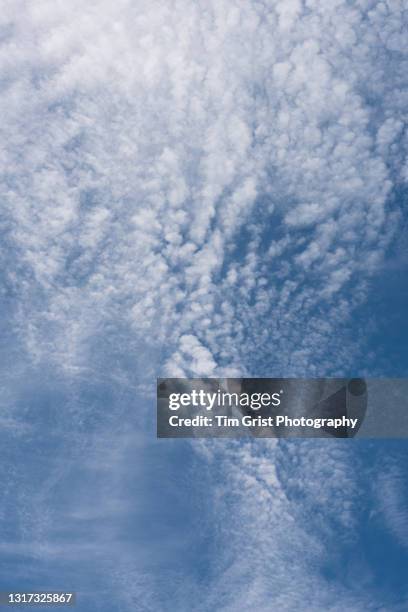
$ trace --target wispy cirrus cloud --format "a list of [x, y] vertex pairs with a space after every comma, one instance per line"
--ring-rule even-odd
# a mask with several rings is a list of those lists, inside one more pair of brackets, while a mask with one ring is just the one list
[[408, 513], [406, 508], [407, 496], [406, 480], [402, 469], [398, 462], [385, 459], [385, 464], [380, 471], [376, 483], [378, 487], [377, 492], [377, 500], [376, 511], [380, 513], [384, 521], [385, 526], [402, 546], [406, 548], [408, 545]]

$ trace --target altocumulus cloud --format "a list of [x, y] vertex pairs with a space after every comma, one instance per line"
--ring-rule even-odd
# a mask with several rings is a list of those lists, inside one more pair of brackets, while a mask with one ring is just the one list
[[[338, 374], [352, 367], [359, 348], [345, 333], [353, 310], [368, 297], [368, 277], [380, 267], [400, 219], [394, 195], [407, 181], [405, 116], [407, 105], [406, 6], [397, 0], [345, 2], [341, 0], [231, 1], [145, 1], [54, 2], [5, 2], [0, 33], [2, 144], [1, 151], [3, 206], [5, 305], [11, 305], [7, 323], [32, 364], [58, 369], [66, 378], [109, 376], [117, 382], [146, 388], [158, 372], [171, 375], [238, 375], [242, 373], [288, 375]], [[319, 579], [318, 562], [324, 555], [322, 540], [333, 541], [334, 532], [316, 522], [309, 533], [298, 524], [290, 487], [301, 488], [312, 517], [313, 475], [319, 472], [309, 446], [293, 448], [268, 445], [268, 460], [251, 444], [229, 448], [237, 456], [234, 466], [219, 444], [199, 447], [206, 458], [217, 457], [231, 479], [223, 482], [239, 525], [229, 522], [228, 553], [217, 552], [220, 571], [242, 586], [240, 609], [267, 609], [273, 596], [279, 609], [314, 609], [306, 594], [311, 583], [322, 595], [315, 609], [366, 609], [371, 603], [359, 594], [339, 593], [342, 604], [331, 605], [332, 588]], [[342, 509], [339, 519], [353, 529], [355, 485], [345, 477], [349, 459], [340, 446], [330, 446], [336, 457], [327, 459], [325, 445], [316, 456], [332, 466], [338, 477], [328, 485]], [[220, 584], [208, 592], [203, 609], [214, 607], [215, 596], [222, 610], [238, 609]], [[270, 463], [291, 452], [297, 476], [272, 471]], [[267, 531], [267, 516], [282, 522], [278, 540], [268, 535], [262, 548], [257, 539]], [[251, 577], [235, 559], [249, 549], [256, 571]], [[125, 456], [116, 446], [110, 450], [119, 481]], [[270, 568], [279, 559], [275, 580], [280, 592], [269, 590]], [[294, 567], [299, 594], [291, 592], [289, 568]], [[220, 501], [222, 515], [230, 507]]]
[[298, 371], [316, 361], [316, 350], [324, 353], [336, 324], [347, 317], [354, 302], [362, 298], [365, 274], [379, 265], [395, 222], [387, 204], [394, 188], [406, 179], [403, 122], [406, 97], [403, 34], [405, 11], [402, 3], [354, 2], [181, 2], [61, 4], [46, 2], [5, 4], [1, 43], [3, 142], [2, 156], [6, 230], [15, 249], [8, 278], [22, 305], [17, 323], [33, 355], [41, 359], [46, 334], [48, 356], [78, 367], [95, 333], [119, 317], [135, 336], [153, 335], [168, 354], [168, 371], [187, 372], [192, 361], [197, 372], [210, 374], [224, 368], [251, 368], [252, 342], [263, 358], [279, 351], [279, 365]]

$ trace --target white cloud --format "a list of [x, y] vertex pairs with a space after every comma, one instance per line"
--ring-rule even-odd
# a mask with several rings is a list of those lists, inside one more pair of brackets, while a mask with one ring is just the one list
[[[359, 340], [347, 336], [347, 322], [355, 306], [367, 298], [366, 278], [380, 263], [399, 220], [388, 204], [393, 191], [408, 177], [403, 129], [407, 100], [403, 2], [320, 0], [265, 2], [243, 0], [134, 2], [129, 0], [89, 2], [7, 2], [2, 13], [4, 24], [0, 47], [2, 137], [0, 155], [3, 169], [4, 225], [7, 234], [5, 274], [13, 296], [15, 315], [10, 324], [25, 344], [28, 358], [42, 365], [55, 364], [75, 381], [81, 376], [138, 384], [144, 390], [160, 369], [175, 376], [252, 373], [260, 375], [306, 375], [339, 374], [352, 367]], [[290, 487], [302, 487], [308, 504], [326, 506], [332, 494], [339, 500], [342, 527], [352, 525], [353, 482], [345, 477], [348, 455], [335, 445], [328, 465], [334, 475], [325, 492], [313, 486], [318, 470], [308, 447], [284, 448], [294, 456], [294, 472], [301, 464], [302, 477], [294, 482], [290, 473], [282, 480], [251, 444], [236, 450], [236, 465], [226, 456], [221, 457], [232, 481], [223, 485], [237, 499], [230, 527], [225, 526], [226, 556], [221, 555], [222, 577], [237, 584], [235, 600], [218, 588], [205, 600], [210, 610], [214, 596], [223, 610], [265, 607], [271, 567], [276, 568], [274, 596], [278, 609], [313, 609], [309, 591], [320, 592], [319, 609], [365, 610], [371, 603], [343, 592], [337, 609], [334, 594], [317, 576], [316, 565], [325, 553], [321, 541], [335, 538], [326, 523], [309, 532], [295, 521], [296, 504], [290, 502]], [[293, 593], [284, 578], [293, 563], [300, 594]], [[281, 527], [275, 543], [267, 528], [273, 520]], [[237, 557], [240, 549], [248, 556], [251, 572]], [[271, 457], [279, 459], [280, 449], [270, 445]]]
[[[221, 300], [233, 303], [230, 320], [220, 326], [247, 325], [244, 302], [263, 304], [257, 327], [267, 315], [276, 322], [278, 311], [275, 277], [260, 246], [261, 235], [281, 230], [287, 248], [281, 259], [308, 309], [333, 307], [325, 301], [362, 270], [355, 260], [378, 262], [386, 245], [381, 243], [388, 220], [386, 202], [393, 185], [386, 163], [402, 130], [401, 104], [397, 92], [392, 97], [392, 85], [400, 79], [400, 63], [394, 56], [391, 71], [388, 46], [400, 44], [396, 29], [400, 7], [386, 8], [387, 21], [380, 5], [365, 2], [352, 6], [345, 3], [298, 2], [269, 4], [217, 2], [202, 10], [200, 4], [178, 1], [171, 11], [165, 2], [134, 4], [126, 2], [64, 7], [49, 2], [29, 3], [21, 15], [9, 4], [4, 16], [8, 34], [1, 47], [0, 60], [8, 86], [2, 97], [9, 220], [19, 260], [31, 269], [33, 281], [18, 288], [29, 307], [22, 309], [34, 335], [37, 355], [41, 353], [41, 327], [51, 319], [54, 323], [54, 343], [66, 346], [65, 363], [83, 361], [80, 355], [94, 331], [85, 313], [92, 310], [93, 321], [120, 316], [143, 334], [159, 324], [161, 340], [176, 351], [180, 335], [193, 332], [219, 362], [221, 329], [210, 330]], [[239, 301], [222, 284], [231, 269], [238, 275]], [[231, 360], [243, 343], [229, 332], [223, 340], [230, 345]], [[206, 308], [196, 308], [196, 286], [206, 288]], [[309, 226], [311, 237], [300, 243], [294, 229]], [[341, 247], [340, 270], [326, 264]], [[294, 312], [288, 345], [297, 344]], [[314, 300], [308, 294], [308, 278], [317, 280]], [[239, 239], [245, 229], [251, 229], [254, 240]], [[32, 306], [38, 292], [42, 295], [38, 310]], [[66, 334], [79, 337], [74, 344], [63, 339]], [[257, 289], [257, 275], [268, 281]], [[378, 101], [374, 108], [370, 101], [374, 92]], [[56, 309], [63, 300], [66, 312]]]
[[403, 547], [408, 547], [408, 513], [406, 507], [406, 481], [403, 473], [398, 465], [393, 465], [386, 458], [385, 463], [381, 468], [376, 481], [377, 489], [376, 493], [377, 501], [377, 510], [384, 521], [385, 526]]

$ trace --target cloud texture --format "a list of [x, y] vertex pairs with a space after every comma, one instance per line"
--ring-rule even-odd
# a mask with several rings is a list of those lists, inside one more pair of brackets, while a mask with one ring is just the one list
[[8, 247], [13, 247], [13, 261], [8, 267], [8, 280], [21, 306], [16, 323], [36, 358], [46, 355], [72, 367], [84, 365], [90, 342], [117, 321], [164, 351], [169, 370], [212, 373], [221, 368], [252, 370], [253, 347], [270, 368], [311, 369], [364, 291], [364, 276], [379, 265], [395, 223], [390, 204], [393, 190], [404, 181], [404, 121], [406, 105], [406, 57], [403, 53], [404, 6], [397, 2], [293, 2], [118, 2], [78, 3], [30, 2], [10, 3], [3, 14], [1, 53], [3, 137], [2, 161]]
[[[59, 454], [46, 468], [33, 449], [40, 475], [34, 513], [29, 476], [10, 453], [10, 469], [28, 498], [20, 500], [19, 535], [65, 542], [59, 521], [66, 521], [67, 533], [83, 534], [85, 522], [94, 518], [93, 550], [84, 553], [101, 560], [109, 549], [116, 561], [102, 565], [118, 594], [125, 584], [130, 594], [120, 610], [134, 609], [133, 587], [141, 609], [165, 609], [169, 581], [162, 584], [143, 558], [138, 567], [132, 545], [123, 546], [126, 521], [134, 517], [124, 483], [130, 482], [127, 467], [139, 422], [128, 421], [129, 393], [144, 394], [156, 375], [341, 375], [355, 367], [362, 340], [348, 329], [354, 309], [369, 298], [369, 277], [380, 268], [401, 219], [396, 195], [404, 190], [408, 177], [406, 123], [408, 69], [406, 49], [407, 6], [403, 0], [284, 0], [180, 0], [69, 2], [19, 0], [5, 3], [0, 30], [2, 213], [5, 333], [13, 356], [4, 372], [9, 395], [7, 422], [13, 433], [31, 440], [53, 416]], [[367, 610], [374, 603], [364, 594], [330, 586], [321, 567], [327, 549], [334, 551], [337, 525], [353, 533], [358, 501], [348, 450], [340, 445], [247, 445], [204, 445], [196, 449], [203, 463], [218, 460], [222, 483], [209, 475], [210, 497], [224, 519], [217, 535], [225, 550], [213, 550], [213, 588], [185, 580], [189, 594], [203, 598], [197, 610], [269, 610], [270, 602], [284, 610]], [[59, 387], [64, 410], [42, 407], [34, 421], [25, 410], [29, 390], [18, 387], [27, 368], [33, 378], [45, 377], [44, 396]], [[76, 483], [70, 514], [58, 506], [60, 481]], [[323, 463], [329, 471], [326, 493], [314, 488]], [[86, 491], [92, 482], [102, 512], [97, 517]], [[137, 499], [147, 496], [146, 476], [137, 474]], [[157, 451], [139, 439], [139, 458], [152, 457]], [[391, 504], [387, 511], [399, 531], [406, 528]], [[297, 509], [300, 500], [312, 526], [305, 528]], [[299, 587], [295, 594], [286, 579], [292, 567]], [[137, 395], [142, 415], [151, 408], [145, 395]], [[178, 610], [191, 609], [179, 588]], [[338, 508], [332, 517], [328, 508], [333, 497]], [[44, 558], [55, 558], [55, 550], [43, 549]], [[279, 536], [268, 528], [270, 521], [279, 525]], [[310, 601], [310, 586], [320, 597]], [[313, 517], [317, 507], [324, 525]], [[55, 502], [55, 514], [45, 512]]]

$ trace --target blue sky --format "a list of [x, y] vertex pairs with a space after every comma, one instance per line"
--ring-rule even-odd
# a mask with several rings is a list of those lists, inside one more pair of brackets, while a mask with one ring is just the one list
[[407, 610], [408, 490], [406, 441], [155, 440], [155, 377], [160, 376], [407, 376], [407, 214], [407, 11], [403, 0], [346, 0], [183, 0], [68, 2], [15, 0], [5, 3], [0, 24], [2, 245], [2, 365], [0, 555], [2, 589], [76, 589], [79, 611], [167, 611], [398, 611]]

